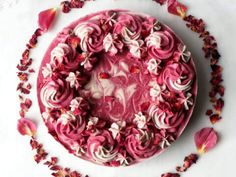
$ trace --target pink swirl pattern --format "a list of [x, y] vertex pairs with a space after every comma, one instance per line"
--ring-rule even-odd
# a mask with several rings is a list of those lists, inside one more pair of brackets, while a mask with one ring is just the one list
[[194, 76], [193, 72], [192, 74], [192, 70], [187, 64], [183, 63], [181, 64], [179, 63], [174, 63], [167, 65], [164, 70], [160, 79], [161, 81], [167, 85], [167, 86], [171, 91], [180, 92], [186, 91], [190, 89], [193, 82]]
[[97, 135], [91, 136], [89, 137], [88, 142], [88, 155], [92, 158], [97, 162], [100, 163], [104, 163], [111, 162], [116, 156], [118, 152], [116, 148], [115, 150], [115, 142], [112, 137], [112, 136], [109, 132], [104, 130], [103, 132]]
[[125, 43], [129, 43], [133, 40], [137, 40], [140, 38], [141, 34], [141, 29], [142, 31], [141, 25], [142, 27], [142, 21], [140, 17], [135, 15], [129, 14], [120, 14], [118, 18], [117, 17], [117, 22], [115, 23], [113, 33], [117, 34], [121, 34]]
[[151, 105], [149, 109], [149, 115], [152, 117], [153, 121], [158, 129], [167, 129], [174, 128], [178, 126], [182, 123], [185, 116], [182, 112], [175, 112], [171, 109], [170, 105], [166, 104], [167, 103], [163, 103], [158, 106], [156, 105]]
[[174, 37], [173, 36], [169, 31], [165, 30], [163, 31], [159, 31], [152, 33], [146, 38], [147, 48], [149, 55], [157, 59], [167, 59], [171, 57], [172, 56], [175, 49], [174, 41]]
[[77, 25], [74, 30], [75, 35], [79, 37], [80, 39], [80, 46], [83, 51], [88, 52], [100, 52], [103, 48], [103, 44], [104, 34], [100, 26], [95, 22], [87, 22]]
[[56, 123], [55, 128], [57, 135], [60, 140], [60, 141], [68, 143], [72, 142], [73, 145], [73, 142], [81, 138], [81, 134], [83, 131], [85, 127], [85, 122], [84, 118], [80, 116], [76, 116], [71, 112], [67, 112], [63, 114], [62, 114]]
[[46, 82], [42, 88], [40, 92], [40, 97], [44, 106], [47, 108], [60, 108], [68, 106], [73, 98], [73, 92], [68, 83], [59, 78], [57, 79], [52, 79]]
[[157, 152], [157, 147], [154, 143], [153, 133], [141, 130], [134, 129], [132, 134], [128, 136], [127, 137], [125, 141], [127, 151], [131, 154], [132, 157], [138, 160], [140, 159], [147, 158], [153, 155]]

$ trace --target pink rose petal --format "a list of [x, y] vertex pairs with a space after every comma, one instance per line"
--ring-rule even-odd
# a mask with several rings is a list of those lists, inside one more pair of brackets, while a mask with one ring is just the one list
[[187, 7], [181, 3], [180, 3], [176, 0], [168, 0], [167, 3], [167, 9], [169, 13], [179, 16], [183, 18], [185, 17], [187, 11]]
[[43, 11], [39, 13], [38, 18], [38, 24], [41, 30], [45, 32], [48, 31], [48, 30], [53, 22], [54, 21], [57, 9], [55, 8], [50, 8], [52, 9], [48, 9]]
[[22, 118], [18, 120], [17, 128], [20, 134], [23, 135], [34, 136], [36, 132], [36, 126], [34, 122], [29, 119], [25, 118]]
[[218, 139], [217, 133], [213, 128], [207, 127], [208, 128], [204, 128], [197, 132], [196, 132], [194, 137], [196, 146], [199, 153], [203, 154], [204, 153], [215, 147], [216, 144]]

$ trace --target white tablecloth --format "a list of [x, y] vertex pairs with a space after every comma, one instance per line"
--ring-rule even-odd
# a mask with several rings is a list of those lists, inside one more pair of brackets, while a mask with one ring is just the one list
[[[207, 98], [209, 86], [209, 66], [205, 60], [201, 50], [202, 44], [198, 37], [187, 29], [182, 21], [177, 17], [167, 14], [166, 10], [150, 0], [97, 0], [94, 2], [89, 2], [83, 9], [75, 10], [68, 14], [59, 14], [53, 29], [39, 40], [38, 47], [33, 51], [32, 55], [35, 60], [34, 64], [35, 70], [39, 66], [41, 58], [50, 42], [60, 30], [64, 26], [79, 17], [99, 10], [116, 8], [129, 9], [135, 11], [147, 13], [157, 17], [161, 21], [172, 27], [188, 46], [192, 52], [198, 70], [199, 86], [199, 94], [195, 111], [190, 123], [180, 139], [176, 142], [165, 152], [161, 156], [156, 156], [134, 166], [123, 168], [112, 168], [95, 165], [77, 158], [72, 155], [68, 154], [66, 150], [49, 135], [46, 128], [42, 122], [37, 105], [36, 93], [33, 89], [34, 106], [29, 116], [38, 123], [39, 139], [45, 144], [45, 148], [53, 155], [60, 157], [60, 165], [67, 166], [79, 170], [81, 173], [90, 175], [92, 177], [157, 177], [163, 172], [174, 170], [175, 166], [182, 163], [184, 156], [195, 151], [195, 146], [193, 140], [193, 136], [196, 131], [205, 126], [211, 126], [208, 118], [204, 115], [205, 111], [210, 105]], [[51, 175], [47, 168], [34, 162], [30, 148], [28, 138], [20, 136], [16, 130], [16, 124], [18, 117], [19, 106], [17, 101], [16, 86], [17, 81], [15, 65], [19, 60], [25, 44], [34, 30], [37, 26], [37, 14], [42, 10], [53, 7], [58, 6], [59, 0], [19, 0], [18, 4], [13, 5], [9, 8], [5, 7], [0, 9], [0, 112], [0, 176], [9, 177], [46, 177]], [[182, 176], [201, 177], [210, 177], [235, 176], [236, 142], [236, 81], [235, 77], [236, 67], [235, 46], [236, 36], [235, 31], [236, 23], [236, 2], [233, 0], [213, 0], [183, 1], [190, 7], [190, 13], [199, 17], [203, 17], [207, 23], [209, 30], [216, 36], [222, 56], [222, 64], [224, 68], [224, 76], [226, 88], [226, 93], [225, 98], [226, 104], [223, 113], [223, 120], [214, 127], [220, 133], [220, 140], [216, 148], [211, 151], [200, 158], [197, 164]], [[31, 77], [34, 82], [36, 77]]]

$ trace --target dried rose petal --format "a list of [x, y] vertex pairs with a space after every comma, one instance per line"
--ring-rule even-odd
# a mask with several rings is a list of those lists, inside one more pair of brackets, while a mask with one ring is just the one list
[[180, 174], [176, 173], [164, 173], [166, 174], [162, 174], [161, 177], [180, 177]]
[[57, 9], [55, 8], [50, 8], [52, 9], [48, 9], [43, 11], [39, 13], [38, 18], [38, 24], [41, 30], [45, 32], [48, 31], [48, 30], [53, 22], [55, 18]]
[[25, 135], [34, 136], [36, 132], [36, 126], [34, 122], [29, 119], [25, 118], [22, 118], [18, 120], [17, 128], [20, 134]]
[[167, 3], [167, 9], [169, 13], [179, 16], [183, 18], [186, 16], [187, 8], [186, 6], [181, 3], [180, 3], [176, 0], [168, 0]]
[[158, 4], [162, 5], [168, 0], [152, 0], [155, 1], [156, 3], [160, 3]]
[[218, 122], [222, 119], [218, 114], [214, 114], [210, 116], [210, 120], [212, 124], [214, 124]]
[[216, 144], [218, 139], [217, 133], [213, 128], [207, 127], [208, 128], [204, 128], [197, 132], [196, 132], [194, 137], [196, 146], [199, 153], [201, 153], [201, 154], [206, 152], [215, 147]]
[[101, 72], [100, 74], [99, 72], [99, 78], [102, 79], [106, 79], [110, 78], [110, 75], [109, 74], [105, 72]]
[[137, 66], [131, 66], [130, 71], [130, 73], [135, 74], [140, 73], [140, 68]]

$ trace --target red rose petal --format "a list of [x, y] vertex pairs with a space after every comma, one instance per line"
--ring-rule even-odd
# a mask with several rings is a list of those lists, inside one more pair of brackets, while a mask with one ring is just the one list
[[55, 8], [50, 8], [52, 9], [48, 9], [43, 11], [39, 13], [38, 18], [38, 24], [41, 30], [45, 32], [48, 31], [48, 30], [53, 22], [54, 21], [57, 9]]
[[106, 79], [110, 78], [110, 75], [109, 74], [105, 72], [101, 72], [100, 74], [99, 72], [99, 78], [102, 79]]
[[35, 135], [36, 131], [36, 126], [34, 122], [29, 119], [25, 118], [22, 118], [18, 120], [17, 128], [20, 134], [24, 135], [33, 136]]
[[140, 68], [137, 66], [131, 66], [130, 71], [130, 73], [135, 74], [141, 73], [140, 72]]
[[183, 18], [186, 16], [187, 8], [186, 6], [181, 3], [180, 3], [176, 0], [168, 0], [167, 3], [167, 9], [169, 13], [179, 16]]
[[218, 139], [217, 133], [213, 128], [207, 127], [208, 128], [204, 128], [197, 132], [196, 133], [194, 137], [196, 146], [199, 153], [201, 153], [201, 154], [206, 152], [215, 147], [216, 144]]
[[210, 116], [210, 120], [212, 124], [214, 124], [218, 122], [223, 118], [221, 117], [217, 114], [214, 114]]

